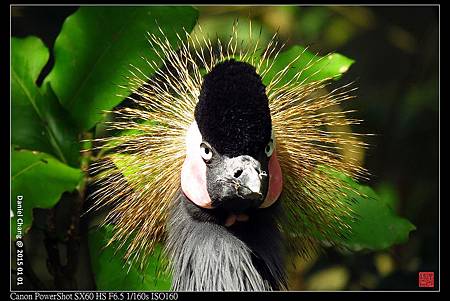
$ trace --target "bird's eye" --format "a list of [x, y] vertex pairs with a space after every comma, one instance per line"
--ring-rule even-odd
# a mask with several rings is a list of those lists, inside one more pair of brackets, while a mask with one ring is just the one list
[[213, 156], [213, 152], [211, 148], [205, 143], [201, 143], [200, 146], [200, 153], [202, 157], [205, 161], [207, 161], [211, 160], [212, 156]]
[[273, 152], [275, 147], [274, 138], [273, 131], [269, 142], [266, 146], [265, 148], [265, 152], [268, 158], [269, 157], [271, 156]]
[[269, 157], [272, 155], [274, 149], [274, 145], [272, 139], [267, 145], [265, 148], [265, 152], [268, 158]]

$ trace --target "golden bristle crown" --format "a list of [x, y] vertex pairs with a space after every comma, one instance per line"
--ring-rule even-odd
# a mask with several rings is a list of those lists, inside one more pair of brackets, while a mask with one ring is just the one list
[[170, 204], [180, 191], [180, 174], [185, 155], [185, 133], [194, 119], [194, 112], [202, 83], [202, 74], [208, 73], [216, 64], [230, 58], [249, 63], [254, 66], [266, 85], [278, 158], [283, 174], [283, 191], [279, 200], [284, 208], [285, 216], [279, 223], [289, 245], [301, 254], [306, 255], [317, 250], [321, 240], [333, 243], [334, 237], [342, 237], [350, 234], [349, 220], [356, 218], [344, 196], [352, 189], [344, 181], [330, 175], [329, 170], [336, 170], [354, 178], [365, 177], [367, 173], [357, 160], [345, 158], [340, 150], [348, 146], [354, 150], [366, 147], [356, 134], [337, 130], [361, 121], [346, 118], [348, 112], [334, 109], [344, 101], [352, 98], [350, 84], [327, 92], [327, 87], [333, 78], [314, 81], [308, 80], [317, 73], [305, 77], [301, 75], [322, 60], [326, 60], [331, 54], [316, 60], [311, 59], [304, 68], [288, 79], [287, 75], [297, 61], [301, 59], [305, 52], [301, 52], [282, 69], [274, 73], [272, 67], [284, 45], [279, 44], [276, 33], [262, 50], [259, 37], [252, 37], [252, 29], [246, 40], [239, 41], [236, 23], [229, 41], [215, 40], [215, 48], [212, 41], [204, 35], [200, 26], [195, 34], [183, 33], [174, 48], [161, 30], [161, 35], [148, 35], [149, 45], [163, 63], [161, 67], [154, 61], [146, 60], [148, 70], [130, 67], [129, 86], [124, 88], [132, 105], [112, 111], [116, 119], [109, 123], [109, 129], [123, 131], [117, 136], [96, 139], [94, 143], [99, 146], [101, 158], [92, 165], [92, 177], [99, 187], [92, 195], [95, 202], [93, 208], [107, 207], [111, 208], [104, 222], [115, 225], [115, 231], [110, 243], [118, 242], [119, 247], [126, 247], [125, 260], [138, 262], [142, 268], [158, 243], [165, 242], [165, 226]]

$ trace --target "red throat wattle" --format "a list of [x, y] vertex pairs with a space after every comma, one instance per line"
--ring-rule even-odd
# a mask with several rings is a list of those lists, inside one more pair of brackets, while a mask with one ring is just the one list
[[[181, 187], [183, 192], [187, 198], [198, 206], [204, 208], [213, 208], [211, 199], [207, 191], [206, 178], [206, 164], [203, 160], [200, 154], [200, 145], [202, 141], [202, 137], [195, 121], [194, 121], [189, 128], [186, 135], [186, 156], [181, 173]], [[276, 155], [276, 149], [269, 160], [269, 186], [267, 196], [259, 208], [267, 208], [277, 201], [282, 191], [282, 175], [281, 168]]]

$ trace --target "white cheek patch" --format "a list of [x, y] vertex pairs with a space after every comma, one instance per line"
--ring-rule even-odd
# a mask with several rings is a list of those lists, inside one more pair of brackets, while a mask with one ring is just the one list
[[203, 160], [200, 153], [200, 145], [202, 141], [202, 137], [196, 122], [194, 121], [189, 128], [186, 135], [186, 156], [181, 173], [181, 188], [187, 198], [197, 205], [203, 208], [212, 208], [211, 204], [212, 202], [207, 191], [206, 178], [206, 164]]

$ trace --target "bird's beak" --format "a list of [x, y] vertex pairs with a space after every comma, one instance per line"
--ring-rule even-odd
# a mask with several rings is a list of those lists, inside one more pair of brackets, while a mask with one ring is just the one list
[[267, 180], [267, 173], [261, 170], [261, 164], [251, 156], [245, 155], [232, 158], [225, 158], [223, 165], [224, 167], [223, 178], [234, 186], [236, 194], [239, 198], [258, 201], [263, 199], [263, 187]]
[[213, 194], [213, 200], [219, 200], [212, 205], [223, 208], [233, 212], [243, 212], [251, 208], [257, 209], [263, 202], [267, 193], [269, 180], [267, 172], [262, 169], [260, 163], [252, 157], [247, 155], [244, 155], [231, 158], [223, 155], [221, 163], [209, 170], [210, 174], [211, 188], [210, 192]]

